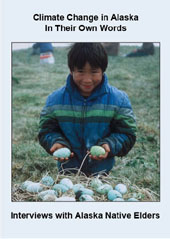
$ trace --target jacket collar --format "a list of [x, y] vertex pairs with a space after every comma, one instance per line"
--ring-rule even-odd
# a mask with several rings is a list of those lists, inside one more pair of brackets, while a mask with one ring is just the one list
[[[87, 101], [93, 99], [94, 99], [107, 93], [108, 91], [108, 80], [106, 74], [104, 73], [102, 81], [100, 85], [98, 85], [92, 93], [87, 99]], [[78, 88], [74, 82], [72, 78], [72, 76], [70, 73], [67, 78], [66, 87], [66, 88], [69, 92], [69, 93], [75, 97], [80, 100], [84, 100], [84, 97], [81, 95], [79, 90], [78, 89]]]

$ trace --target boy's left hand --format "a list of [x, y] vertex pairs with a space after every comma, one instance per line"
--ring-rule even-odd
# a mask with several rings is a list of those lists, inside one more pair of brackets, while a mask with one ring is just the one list
[[106, 153], [103, 155], [96, 156], [92, 156], [90, 153], [89, 157], [92, 159], [97, 160], [102, 160], [108, 157], [108, 153], [110, 152], [110, 148], [108, 144], [104, 144], [100, 146], [104, 148]]

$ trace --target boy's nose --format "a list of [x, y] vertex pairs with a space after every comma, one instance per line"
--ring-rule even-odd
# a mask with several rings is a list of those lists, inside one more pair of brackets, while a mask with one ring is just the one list
[[88, 81], [87, 82], [89, 81], [90, 83], [91, 79], [91, 73], [86, 73], [84, 76], [84, 81]]

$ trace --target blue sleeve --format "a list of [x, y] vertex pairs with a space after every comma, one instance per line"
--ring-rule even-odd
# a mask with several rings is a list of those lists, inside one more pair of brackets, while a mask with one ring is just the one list
[[66, 147], [70, 148], [70, 144], [69, 143], [64, 136], [59, 126], [58, 121], [53, 111], [53, 108], [49, 106], [50, 98], [50, 96], [47, 100], [46, 105], [43, 109], [40, 116], [39, 131], [38, 137], [41, 145], [47, 152], [51, 154], [50, 149], [53, 145], [53, 144], [58, 143], [65, 145]]
[[118, 111], [116, 116], [112, 119], [110, 126], [110, 134], [106, 137], [102, 139], [98, 142], [98, 145], [101, 145], [105, 143], [109, 144], [111, 151], [109, 154], [110, 157], [115, 156], [125, 156], [131, 149], [135, 143], [136, 139], [136, 122], [130, 102], [127, 95], [125, 94], [124, 93], [124, 98], [122, 103]]

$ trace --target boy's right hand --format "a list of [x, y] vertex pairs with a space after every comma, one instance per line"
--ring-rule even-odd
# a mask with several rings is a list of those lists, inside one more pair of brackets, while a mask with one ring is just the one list
[[[50, 152], [53, 153], [57, 150], [61, 148], [65, 148], [66, 146], [59, 143], [56, 143], [51, 147]], [[63, 162], [68, 160], [70, 158], [54, 158], [54, 160], [56, 160], [60, 162]], [[73, 151], [70, 156], [71, 157], [75, 156], [74, 155]]]

